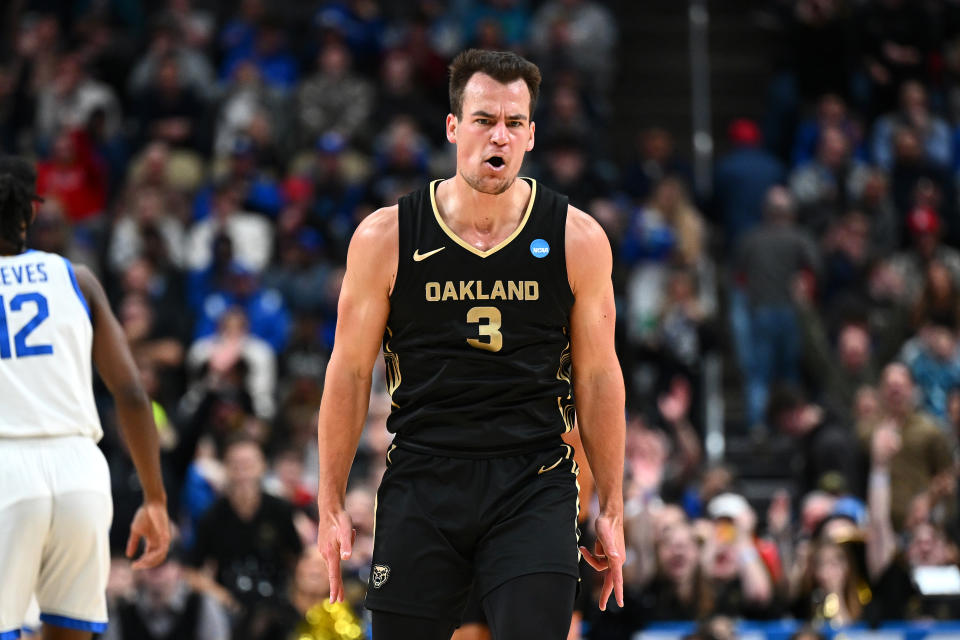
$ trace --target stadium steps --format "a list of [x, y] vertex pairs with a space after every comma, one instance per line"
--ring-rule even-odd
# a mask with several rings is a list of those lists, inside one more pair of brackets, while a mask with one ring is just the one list
[[[619, 53], [619, 76], [613, 95], [615, 128], [627, 135], [615, 135], [616, 152], [619, 157], [627, 157], [634, 143], [636, 131], [655, 125], [664, 127], [676, 137], [682, 154], [691, 156], [691, 98], [688, 18], [688, 3], [682, 0], [619, 0], [614, 7], [620, 28]], [[712, 125], [715, 141], [720, 142], [729, 119], [743, 115], [757, 117], [762, 111], [766, 83], [772, 71], [773, 35], [761, 27], [765, 0], [715, 0], [707, 3], [710, 14], [709, 39], [711, 74]]]
[[759, 442], [748, 436], [735, 436], [727, 438], [726, 461], [736, 472], [736, 489], [749, 501], [756, 511], [760, 523], [764, 523], [766, 511], [775, 492], [780, 489], [786, 489], [794, 500], [797, 496], [797, 488], [794, 478], [795, 471], [792, 466], [795, 444], [787, 437], [774, 434]]

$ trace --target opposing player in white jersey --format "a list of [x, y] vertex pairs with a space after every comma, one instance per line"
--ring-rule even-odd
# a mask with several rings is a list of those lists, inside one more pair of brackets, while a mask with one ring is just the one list
[[170, 537], [165, 494], [160, 475], [157, 436], [150, 406], [123, 333], [96, 278], [84, 267], [76, 267], [59, 255], [26, 250], [26, 231], [35, 213], [32, 169], [20, 160], [1, 159], [0, 168], [0, 394], [0, 640], [17, 639], [32, 593], [40, 605], [44, 640], [87, 640], [107, 626], [105, 590], [109, 568], [108, 534], [113, 512], [107, 463], [96, 445], [102, 434], [92, 392], [93, 363], [115, 399], [118, 420], [144, 489], [144, 503], [134, 517], [126, 553], [132, 558], [143, 538], [147, 547], [133, 567], [153, 567], [164, 560]]

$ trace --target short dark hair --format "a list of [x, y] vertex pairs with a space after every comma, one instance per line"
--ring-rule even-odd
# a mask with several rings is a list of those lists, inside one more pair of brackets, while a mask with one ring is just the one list
[[789, 383], [785, 383], [774, 388], [770, 396], [766, 409], [766, 418], [768, 426], [776, 427], [776, 424], [785, 413], [798, 409], [806, 405], [807, 401], [806, 397], [802, 390], [798, 387]]
[[450, 65], [449, 95], [451, 111], [458, 119], [462, 117], [463, 94], [466, 84], [475, 73], [483, 73], [502, 83], [506, 83], [522, 78], [527, 85], [530, 95], [530, 117], [532, 117], [537, 101], [542, 74], [536, 65], [515, 53], [507, 51], [495, 51], [476, 49], [469, 49], [458, 54]]
[[26, 249], [25, 230], [29, 225], [33, 214], [31, 191], [26, 184], [10, 173], [0, 173], [0, 237], [15, 248], [17, 252], [22, 252]]

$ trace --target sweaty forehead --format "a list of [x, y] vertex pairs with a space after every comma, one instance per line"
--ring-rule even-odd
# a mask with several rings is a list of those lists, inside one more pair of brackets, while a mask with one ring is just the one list
[[525, 81], [521, 78], [502, 83], [482, 72], [477, 72], [470, 79], [464, 87], [462, 110], [465, 115], [469, 114], [477, 110], [497, 114], [502, 111], [510, 115], [519, 114], [529, 116], [530, 100], [530, 93]]

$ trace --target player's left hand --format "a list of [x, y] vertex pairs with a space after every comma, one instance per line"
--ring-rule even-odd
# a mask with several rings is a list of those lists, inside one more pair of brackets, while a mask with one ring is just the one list
[[130, 534], [126, 548], [126, 556], [132, 559], [136, 552], [141, 539], [145, 539], [146, 547], [144, 553], [132, 565], [132, 569], [143, 569], [155, 567], [163, 562], [167, 554], [171, 537], [169, 520], [165, 503], [148, 501], [139, 507], [135, 514], [130, 527]]
[[624, 607], [623, 594], [623, 578], [622, 569], [625, 558], [625, 549], [623, 525], [622, 518], [602, 515], [597, 518], [596, 528], [597, 538], [593, 554], [585, 547], [581, 546], [580, 549], [589, 565], [599, 572], [605, 572], [599, 603], [600, 610], [604, 612], [611, 593], [615, 595], [616, 602], [620, 607]]

